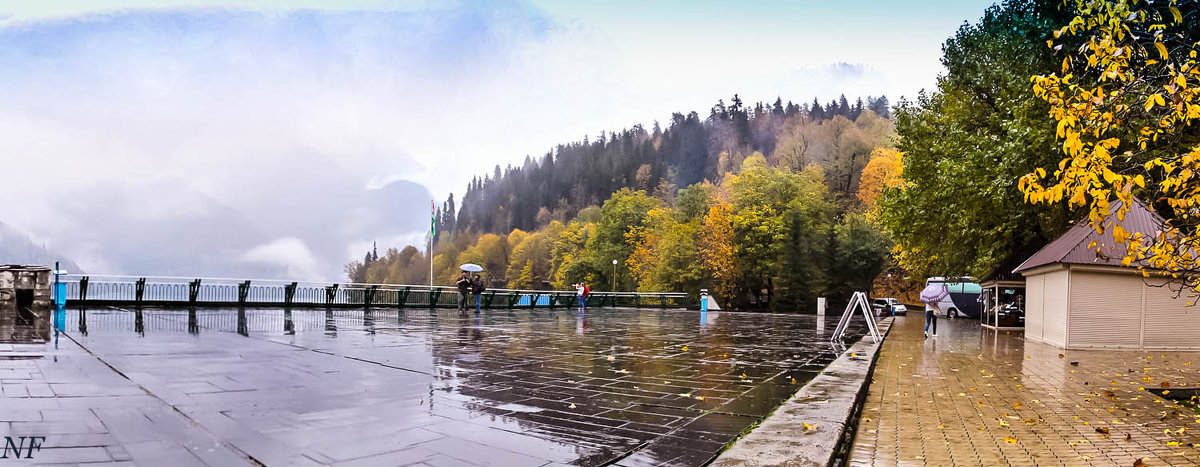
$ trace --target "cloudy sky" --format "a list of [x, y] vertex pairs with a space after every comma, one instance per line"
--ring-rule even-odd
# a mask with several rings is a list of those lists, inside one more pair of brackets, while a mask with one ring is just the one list
[[375, 240], [383, 247], [419, 241], [428, 224], [428, 201], [460, 193], [473, 175], [544, 153], [554, 144], [640, 123], [667, 120], [672, 111], [704, 110], [737, 92], [746, 100], [809, 100], [885, 94], [894, 102], [935, 84], [942, 42], [964, 21], [976, 21], [990, 1], [665, 1], [661, 2], [505, 0], [470, 2], [357, 0], [31, 0], [0, 3], [0, 173], [6, 174], [0, 193], [6, 201], [0, 220], [95, 273], [261, 276], [337, 280], [344, 262], [357, 257]]

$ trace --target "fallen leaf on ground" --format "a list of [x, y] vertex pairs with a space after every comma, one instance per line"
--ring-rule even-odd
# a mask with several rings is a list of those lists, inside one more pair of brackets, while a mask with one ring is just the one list
[[1063, 359], [1065, 358], [1065, 355], [1060, 353], [1059, 355], [1058, 353], [1058, 358]]
[[1145, 460], [1144, 462], [1143, 458], [1139, 458], [1134, 461], [1133, 466], [1134, 467], [1145, 467], [1146, 465]]
[[802, 422], [802, 425], [805, 431], [812, 431], [817, 429], [818, 425], [814, 424], [810, 424]]
[[1077, 366], [1079, 365], [1079, 361], [1073, 361], [1069, 363], [1073, 366]]
[[1111, 433], [1110, 432], [1109, 428], [1105, 427], [1096, 427], [1095, 430], [1098, 433], [1105, 435], [1109, 435]]
[[1014, 437], [1010, 436], [1006, 436], [1003, 440], [1011, 444], [1016, 444], [1017, 440]]
[[1013, 408], [1015, 409], [1019, 409], [1021, 408], [1023, 404], [1021, 402], [1017, 402], [1013, 404]]
[[570, 409], [574, 409], [578, 407], [573, 403], [572, 402], [569, 406]]

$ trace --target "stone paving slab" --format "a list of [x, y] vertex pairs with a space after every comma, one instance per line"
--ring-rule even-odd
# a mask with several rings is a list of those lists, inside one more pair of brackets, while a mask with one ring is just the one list
[[520, 310], [463, 314], [447, 310], [145, 310], [96, 309], [68, 311], [66, 330], [55, 343], [0, 350], [0, 435], [48, 437], [32, 463], [171, 465], [701, 465], [710, 461], [727, 443], [792, 394], [838, 355], [811, 316], [647, 310]]
[[926, 339], [922, 333], [923, 316], [897, 317], [880, 353], [849, 462], [853, 465], [893, 466], [900, 465], [1063, 465], [1132, 466], [1139, 458], [1147, 465], [1200, 465], [1200, 414], [1163, 396], [1170, 388], [1200, 387], [1200, 352], [1167, 352], [1080, 350], [1067, 351], [1024, 339], [1021, 331], [990, 331], [969, 320], [939, 320], [939, 336]]

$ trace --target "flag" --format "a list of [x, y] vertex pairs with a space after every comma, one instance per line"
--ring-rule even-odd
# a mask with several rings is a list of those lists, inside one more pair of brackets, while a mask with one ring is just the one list
[[436, 209], [435, 202], [431, 199], [431, 229], [430, 233], [432, 239], [436, 237]]

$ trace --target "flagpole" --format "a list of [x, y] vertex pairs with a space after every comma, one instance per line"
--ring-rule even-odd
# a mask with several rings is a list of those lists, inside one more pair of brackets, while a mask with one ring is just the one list
[[431, 198], [431, 228], [428, 246], [430, 265], [430, 281], [429, 283], [431, 291], [433, 290], [433, 251], [432, 242], [436, 233], [436, 217], [435, 219], [436, 211], [435, 202]]

